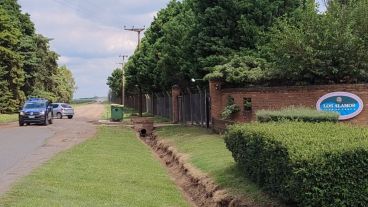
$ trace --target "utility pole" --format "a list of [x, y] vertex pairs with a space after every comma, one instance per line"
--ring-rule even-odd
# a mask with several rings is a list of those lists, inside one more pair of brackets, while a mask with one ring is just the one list
[[[124, 30], [129, 31], [136, 32], [138, 36], [138, 43], [137, 47], [138, 49], [140, 48], [141, 32], [143, 32], [145, 29], [145, 27], [141, 28], [135, 28], [134, 26], [130, 28], [128, 28], [125, 26], [124, 25]], [[140, 117], [144, 116], [142, 115], [143, 111], [143, 102], [142, 104], [143, 99], [142, 88], [139, 84], [138, 86], [139, 98], [139, 105], [138, 103], [139, 113]]]
[[142, 32], [145, 30], [145, 27], [141, 28], [135, 28], [134, 26], [130, 28], [128, 28], [125, 26], [124, 25], [124, 30], [128, 31], [137, 32], [138, 38], [138, 46], [137, 46], [139, 50], [140, 45], [141, 33]]
[[122, 94], [122, 99], [121, 104], [125, 106], [125, 82], [124, 84], [125, 80], [125, 69], [124, 71], [125, 63], [125, 59], [129, 57], [126, 55], [119, 55], [119, 58], [120, 56], [123, 60], [122, 63], [118, 63], [121, 64], [122, 68], [122, 92], [121, 96]]

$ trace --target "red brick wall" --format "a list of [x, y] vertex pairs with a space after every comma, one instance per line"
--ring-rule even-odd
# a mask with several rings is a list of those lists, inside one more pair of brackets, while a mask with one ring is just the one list
[[[328, 93], [335, 92], [350, 92], [360, 97], [363, 101], [365, 105], [361, 114], [349, 121], [354, 123], [367, 124], [368, 122], [368, 84], [355, 84], [333, 85], [307, 86], [279, 87], [262, 87], [248, 88], [226, 89], [219, 90], [213, 89], [215, 85], [220, 83], [212, 81], [210, 84], [211, 106], [212, 106], [211, 114], [215, 119], [219, 119], [222, 112], [226, 105], [228, 96], [232, 96], [234, 99], [236, 104], [241, 107], [241, 112], [234, 115], [233, 120], [239, 122], [247, 122], [256, 120], [255, 113], [257, 110], [264, 109], [278, 109], [290, 106], [305, 106], [315, 108], [319, 98]], [[248, 112], [244, 111], [243, 106], [243, 98], [252, 98], [252, 111]]]

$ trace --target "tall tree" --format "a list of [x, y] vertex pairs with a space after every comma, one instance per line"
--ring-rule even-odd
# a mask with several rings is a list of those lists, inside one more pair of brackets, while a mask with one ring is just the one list
[[22, 58], [17, 52], [17, 51], [21, 36], [21, 31], [17, 27], [12, 20], [11, 16], [8, 11], [0, 7], [0, 83], [1, 81], [0, 91], [1, 95], [0, 102], [1, 107], [0, 112], [5, 112], [13, 110], [17, 108], [19, 104], [23, 101], [25, 97], [23, 91], [20, 90], [24, 83], [24, 73], [22, 69]]
[[121, 98], [122, 94], [122, 70], [118, 68], [116, 68], [108, 78], [107, 80], [107, 84], [111, 90], [112, 96], [114, 97]]
[[[16, 111], [19, 105], [24, 101], [26, 96], [38, 96], [55, 100], [64, 92], [65, 88], [56, 86], [60, 86], [60, 81], [55, 79], [56, 75], [60, 75], [60, 71], [57, 64], [58, 55], [54, 52], [50, 50], [49, 43], [49, 39], [41, 35], [35, 33], [35, 28], [28, 14], [23, 14], [17, 0], [0, 0], [0, 94], [0, 113]], [[65, 87], [70, 87], [67, 91], [74, 91], [73, 84], [66, 83]], [[70, 75], [66, 73], [62, 75]]]
[[72, 101], [74, 92], [76, 89], [76, 84], [74, 80], [72, 72], [71, 72], [65, 65], [58, 68], [55, 75], [52, 77], [54, 81], [55, 82], [53, 88], [54, 86], [53, 92], [54, 90], [58, 101], [68, 103]]
[[275, 26], [270, 34], [270, 41], [263, 49], [269, 61], [274, 63], [273, 72], [274, 78], [280, 84], [304, 85], [309, 84], [353, 83], [364, 82], [368, 79], [368, 56], [366, 52], [368, 49], [366, 36], [362, 32], [366, 27], [364, 18], [356, 18], [368, 14], [364, 9], [368, 9], [367, 4], [352, 4], [346, 5], [336, 4], [332, 4], [324, 14], [319, 14], [316, 9], [314, 2], [311, 2], [308, 8], [299, 11], [299, 13], [292, 18], [285, 18], [279, 21]]

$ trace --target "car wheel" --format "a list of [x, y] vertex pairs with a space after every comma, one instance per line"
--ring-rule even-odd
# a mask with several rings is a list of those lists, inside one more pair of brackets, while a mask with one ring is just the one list
[[70, 115], [69, 114], [68, 119], [72, 119], [73, 117], [74, 116]]
[[47, 126], [49, 122], [48, 117], [49, 116], [46, 116], [43, 124], [45, 126]]
[[24, 122], [20, 121], [19, 122], [19, 126], [24, 126]]
[[27, 126], [30, 126], [31, 123], [26, 123]]
[[51, 118], [48, 120], [49, 124], [53, 124], [53, 119], [52, 115], [48, 116]]
[[61, 113], [59, 111], [57, 114], [57, 118], [60, 119], [64, 118], [63, 117]]

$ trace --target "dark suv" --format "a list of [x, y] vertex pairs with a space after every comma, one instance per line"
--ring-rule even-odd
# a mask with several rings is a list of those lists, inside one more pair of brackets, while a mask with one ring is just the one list
[[32, 99], [28, 99], [20, 110], [19, 115], [19, 126], [24, 126], [24, 124], [30, 125], [32, 123], [41, 124], [45, 125], [52, 124], [53, 120], [53, 113], [52, 109], [51, 104], [48, 100], [40, 98], [30, 98]]

